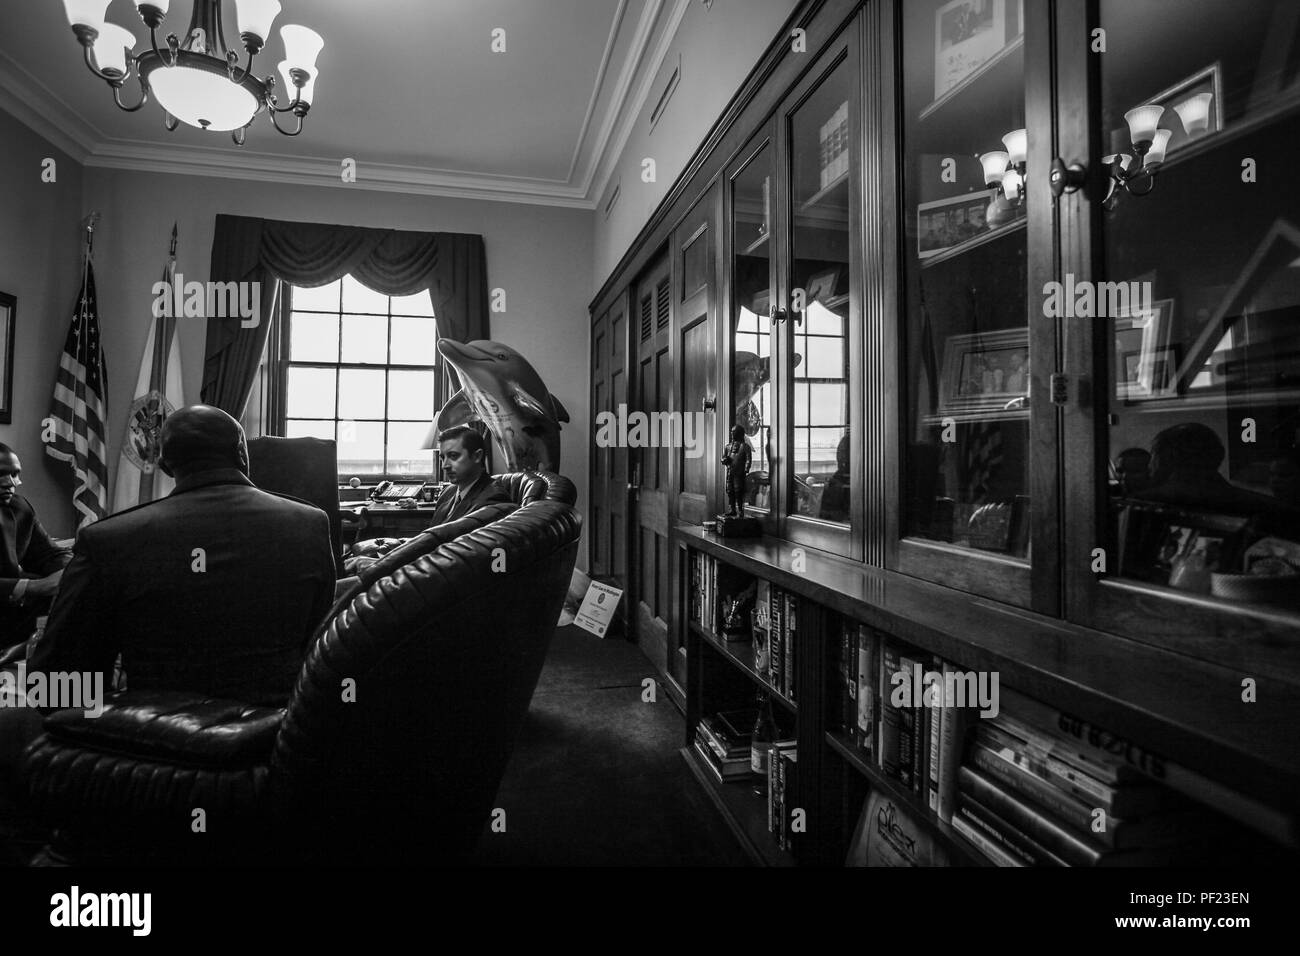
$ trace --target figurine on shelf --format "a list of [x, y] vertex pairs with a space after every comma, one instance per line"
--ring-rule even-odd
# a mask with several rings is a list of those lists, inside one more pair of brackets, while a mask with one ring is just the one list
[[747, 476], [752, 463], [752, 451], [746, 438], [744, 426], [736, 425], [731, 430], [731, 440], [725, 447], [721, 463], [727, 468], [726, 489], [728, 504], [727, 516], [743, 517], [747, 484]]

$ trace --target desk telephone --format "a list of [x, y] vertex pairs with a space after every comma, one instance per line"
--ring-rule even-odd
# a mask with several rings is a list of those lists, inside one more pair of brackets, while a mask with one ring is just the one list
[[423, 481], [381, 481], [370, 494], [371, 500], [390, 503], [400, 503], [409, 501], [413, 504], [419, 502], [427, 483]]

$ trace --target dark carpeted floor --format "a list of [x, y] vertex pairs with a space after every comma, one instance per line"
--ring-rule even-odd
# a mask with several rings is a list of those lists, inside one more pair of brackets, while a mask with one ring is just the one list
[[661, 687], [655, 704], [642, 702], [642, 680], [655, 674], [638, 648], [618, 638], [602, 640], [573, 626], [558, 628], [514, 754], [495, 803], [507, 813], [504, 833], [485, 832], [476, 856], [481, 865], [645, 866], [746, 865], [746, 856], [677, 753], [685, 740], [683, 718]]
[[[642, 680], [655, 674], [639, 649], [619, 638], [600, 639], [571, 625], [558, 629], [495, 805], [506, 811], [505, 833], [484, 832], [474, 862], [484, 866], [652, 866], [745, 865], [748, 859], [677, 753], [684, 741], [683, 718], [661, 687], [655, 703], [642, 702]], [[0, 792], [0, 867], [22, 865], [42, 846], [43, 834]]]

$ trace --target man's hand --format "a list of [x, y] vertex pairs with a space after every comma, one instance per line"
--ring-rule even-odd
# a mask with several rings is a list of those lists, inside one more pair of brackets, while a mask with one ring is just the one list
[[63, 572], [62, 569], [44, 577], [31, 580], [26, 590], [26, 596], [39, 598], [54, 597], [57, 593]]

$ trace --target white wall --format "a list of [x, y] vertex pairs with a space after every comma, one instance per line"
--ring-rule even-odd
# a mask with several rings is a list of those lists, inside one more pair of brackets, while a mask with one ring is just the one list
[[[621, 154], [607, 188], [598, 197], [602, 205], [595, 212], [595, 253], [592, 294], [604, 283], [746, 78], [797, 5], [799, 0], [714, 0], [711, 8], [692, 0], [675, 34], [664, 67]], [[663, 84], [681, 55], [680, 81], [665, 111], [651, 132], [648, 122]], [[603, 205], [615, 182], [621, 183], [621, 197], [606, 220]], [[642, 182], [642, 160], [648, 157], [655, 159], [656, 181], [651, 183]]]
[[[16, 449], [24, 467], [22, 493], [32, 502], [48, 531], [56, 536], [71, 536], [74, 526], [70, 473], [65, 465], [44, 454], [40, 422], [49, 412], [58, 359], [68, 330], [80, 282], [80, 220], [84, 172], [79, 164], [6, 112], [0, 112], [0, 291], [17, 296], [12, 425], [0, 425], [0, 441]], [[56, 160], [54, 183], [41, 182], [42, 162], [46, 157]]]

